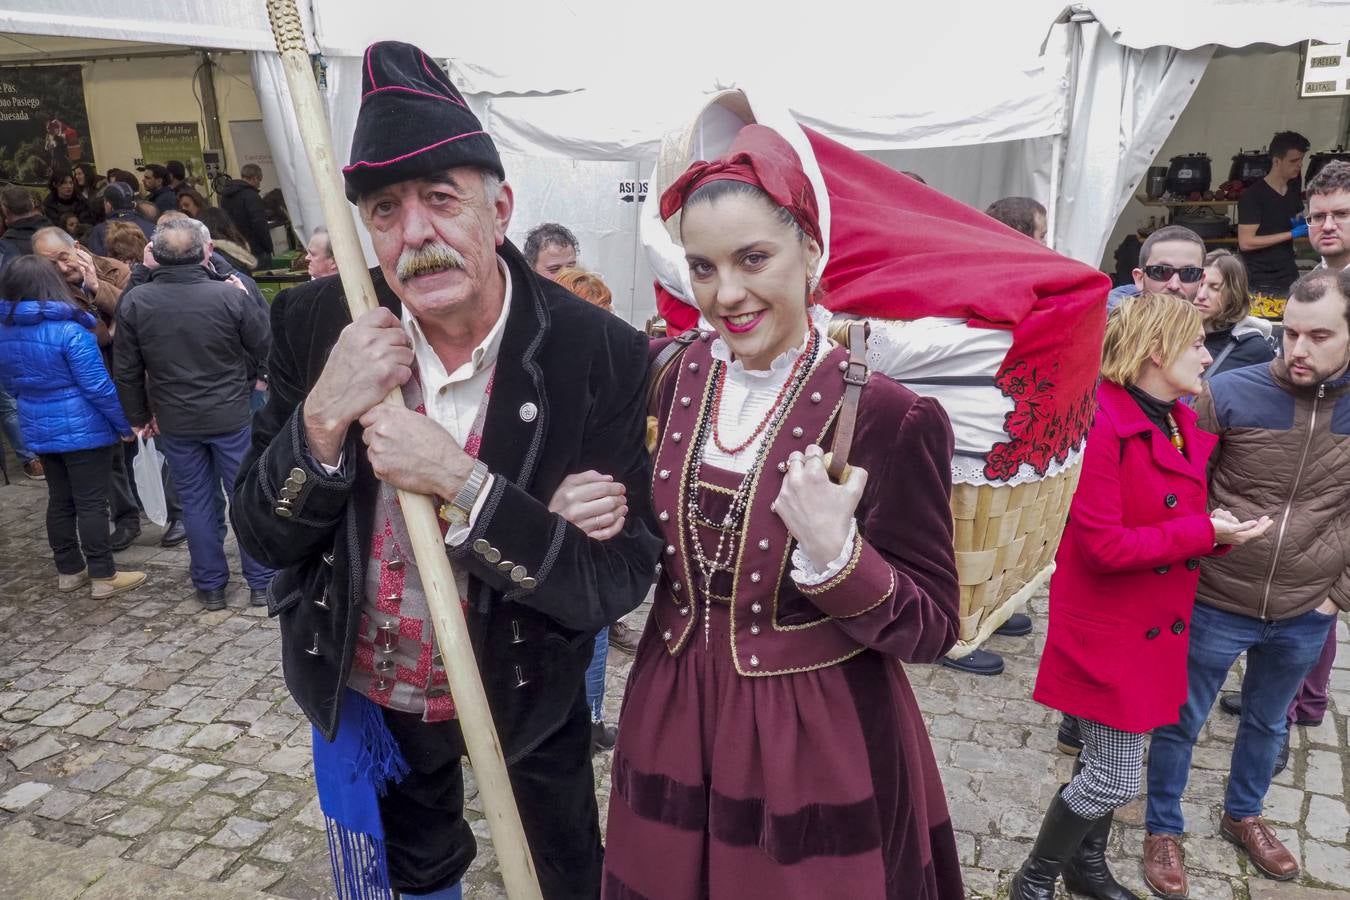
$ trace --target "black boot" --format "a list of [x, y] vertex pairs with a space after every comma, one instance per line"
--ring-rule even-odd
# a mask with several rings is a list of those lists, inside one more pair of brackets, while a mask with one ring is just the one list
[[1064, 802], [1058, 792], [1046, 814], [1031, 853], [1011, 882], [1009, 900], [1054, 900], [1056, 881], [1094, 823], [1074, 813]]
[[1076, 756], [1082, 751], [1083, 745], [1080, 728], [1079, 721], [1075, 716], [1063, 715], [1057, 733], [1057, 747], [1062, 754]]
[[1137, 895], [1121, 885], [1115, 880], [1106, 862], [1105, 854], [1113, 820], [1114, 813], [1109, 813], [1094, 822], [1077, 851], [1063, 870], [1064, 886], [1071, 892], [1100, 900], [1138, 900]]

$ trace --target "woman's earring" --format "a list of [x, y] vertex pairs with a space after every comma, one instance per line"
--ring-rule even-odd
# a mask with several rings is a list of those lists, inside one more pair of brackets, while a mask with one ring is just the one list
[[808, 293], [814, 294], [819, 285], [819, 276], [813, 275], [809, 275], [807, 281], [807, 285]]

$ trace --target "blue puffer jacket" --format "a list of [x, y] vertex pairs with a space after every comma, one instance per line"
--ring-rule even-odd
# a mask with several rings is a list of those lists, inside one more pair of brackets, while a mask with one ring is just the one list
[[32, 452], [59, 453], [91, 449], [118, 443], [120, 436], [131, 434], [131, 428], [103, 362], [95, 337], [93, 316], [62, 301], [0, 301], [0, 384], [17, 399], [21, 433]]

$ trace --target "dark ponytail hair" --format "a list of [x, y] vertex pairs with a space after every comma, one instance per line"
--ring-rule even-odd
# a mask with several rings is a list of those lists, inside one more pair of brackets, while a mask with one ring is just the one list
[[55, 263], [41, 256], [30, 254], [19, 257], [9, 264], [0, 275], [0, 298], [16, 303], [21, 300], [32, 300], [64, 303], [78, 308], [71, 294], [70, 288]]

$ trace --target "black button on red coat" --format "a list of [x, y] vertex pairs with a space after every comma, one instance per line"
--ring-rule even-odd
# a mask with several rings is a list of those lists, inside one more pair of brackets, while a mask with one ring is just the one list
[[1178, 618], [1171, 627], [1172, 632], [1177, 635], [1182, 634], [1185, 630], [1186, 626], [1184, 621]]
[[1170, 566], [1166, 565], [1162, 565], [1155, 568], [1154, 570], [1156, 574], [1163, 575], [1167, 574], [1170, 570]]
[[1178, 504], [1178, 498], [1173, 492], [1166, 495], [1164, 502], [1168, 508], [1175, 508]]
[[1152, 627], [1146, 634], [1146, 639], [1152, 640], [1156, 638], [1160, 633], [1160, 629], [1157, 627]]
[[1193, 571], [1199, 568], [1201, 562], [1197, 559], [1193, 558], [1187, 560], [1185, 565], [1187, 569]]

